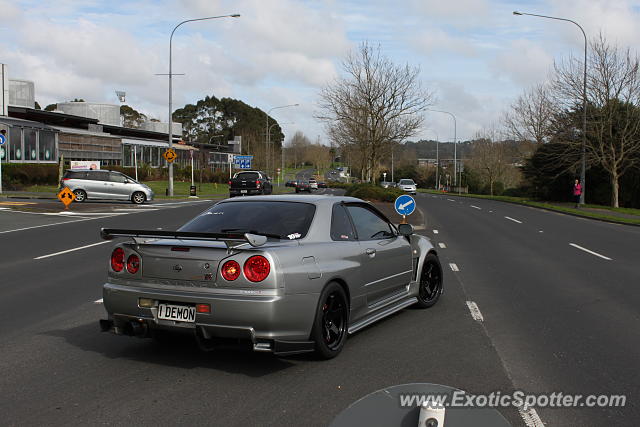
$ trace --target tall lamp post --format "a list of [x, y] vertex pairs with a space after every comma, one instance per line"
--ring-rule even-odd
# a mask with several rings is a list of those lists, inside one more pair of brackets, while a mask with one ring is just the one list
[[[278, 187], [280, 184], [280, 176], [285, 173], [284, 172], [284, 140], [281, 146], [281, 160], [282, 164], [281, 173], [278, 177]], [[269, 126], [269, 134], [270, 136], [271, 129], [276, 125], [278, 125], [278, 123], [274, 123]], [[288, 122], [284, 123], [279, 123], [279, 125], [285, 125], [294, 124], [294, 122]], [[274, 168], [275, 166], [275, 158], [274, 160]]]
[[290, 104], [271, 108], [266, 114], [266, 134], [265, 138], [266, 144], [265, 148], [266, 160], [266, 168], [268, 174], [269, 162], [269, 149], [270, 139], [269, 116], [272, 111], [278, 109], [286, 108], [291, 107], [296, 107], [301, 105], [297, 103], [295, 104]]
[[453, 119], [454, 125], [454, 186], [456, 186], [457, 182], [457, 173], [456, 175], [457, 167], [457, 124], [456, 117], [453, 113], [446, 111], [430, 109], [427, 109], [427, 111], [437, 112], [446, 114], [450, 115]]
[[562, 21], [569, 22], [577, 26], [581, 30], [584, 40], [584, 64], [583, 87], [583, 119], [582, 142], [582, 153], [580, 179], [582, 187], [582, 191], [580, 197], [580, 204], [585, 204], [585, 191], [586, 185], [585, 181], [586, 175], [586, 141], [587, 125], [586, 127], [587, 119], [587, 57], [588, 43], [585, 31], [584, 31], [583, 27], [573, 20], [564, 18], [514, 11], [512, 15], [520, 16], [524, 15], [542, 18]]
[[[240, 14], [228, 14], [230, 15], [213, 16], [186, 20], [181, 22], [174, 27], [170, 35], [169, 52], [169, 89], [168, 104], [169, 110], [168, 133], [168, 140], [169, 148], [173, 147], [172, 117], [172, 41], [173, 35], [178, 28], [185, 23], [199, 21], [222, 18], [236, 18], [240, 17]], [[174, 192], [173, 171], [173, 163], [169, 162], [169, 196], [173, 196]]]

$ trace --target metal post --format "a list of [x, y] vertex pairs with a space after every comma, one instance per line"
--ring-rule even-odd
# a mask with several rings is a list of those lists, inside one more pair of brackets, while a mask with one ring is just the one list
[[137, 145], [133, 145], [134, 151], [134, 159], [135, 177], [136, 181], [138, 181], [138, 176], [137, 157]]
[[454, 123], [454, 186], [456, 185], [457, 181], [457, 126], [457, 122], [456, 117], [453, 113], [446, 111], [430, 109], [427, 109], [427, 111], [438, 112], [450, 115], [453, 119]]
[[[226, 15], [208, 17], [186, 20], [181, 22], [174, 27], [170, 35], [169, 50], [169, 88], [168, 105], [169, 109], [168, 130], [168, 140], [169, 148], [173, 148], [172, 121], [172, 45], [172, 39], [177, 28], [186, 23], [191, 22], [214, 19], [230, 17], [236, 18], [241, 16], [238, 14], [232, 14]], [[168, 187], [170, 197], [174, 195], [173, 174], [173, 162], [169, 162], [169, 183]]]
[[586, 154], [587, 114], [587, 57], [588, 43], [586, 34], [582, 26], [573, 20], [564, 18], [514, 11], [513, 14], [517, 16], [524, 15], [562, 21], [569, 22], [577, 26], [583, 34], [584, 42], [583, 93], [583, 121], [582, 144], [582, 153], [580, 179], [582, 188], [579, 204], [585, 204], [586, 174]]

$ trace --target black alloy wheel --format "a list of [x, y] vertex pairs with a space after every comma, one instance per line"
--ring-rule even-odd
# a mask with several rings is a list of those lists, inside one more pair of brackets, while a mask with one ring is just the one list
[[443, 290], [443, 272], [439, 260], [435, 254], [428, 254], [424, 262], [421, 273], [419, 285], [418, 301], [417, 305], [421, 308], [427, 308], [433, 306], [438, 300]]
[[332, 282], [322, 291], [312, 333], [312, 338], [316, 343], [316, 352], [323, 358], [327, 359], [335, 357], [342, 349], [347, 336], [348, 328], [348, 304], [345, 292], [339, 284]]

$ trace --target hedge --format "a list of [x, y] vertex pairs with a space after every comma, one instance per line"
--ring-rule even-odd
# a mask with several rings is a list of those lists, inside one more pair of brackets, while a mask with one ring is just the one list
[[398, 188], [385, 188], [371, 184], [354, 184], [349, 187], [344, 195], [359, 198], [365, 200], [388, 202], [393, 202], [398, 197], [406, 193]]
[[8, 190], [21, 190], [25, 187], [33, 185], [58, 185], [58, 164], [18, 163], [2, 163], [2, 179], [3, 187]]

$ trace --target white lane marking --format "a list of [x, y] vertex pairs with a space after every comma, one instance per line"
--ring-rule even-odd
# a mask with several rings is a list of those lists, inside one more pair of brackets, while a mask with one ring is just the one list
[[82, 212], [64, 211], [60, 211], [62, 212], [54, 213], [49, 213], [49, 215], [53, 215], [74, 216], [106, 216], [121, 215], [125, 215], [125, 213], [111, 212]]
[[493, 211], [491, 210], [488, 212], [493, 213]]
[[101, 299], [103, 298], [99, 299], [95, 301], [94, 300], [94, 304], [103, 304], [103, 299]]
[[434, 234], [438, 234], [440, 232], [436, 229], [434, 229], [433, 232]]
[[10, 208], [6, 207], [0, 207], [0, 210], [10, 210]]
[[51, 257], [64, 254], [71, 252], [76, 251], [95, 246], [111, 242], [109, 241], [102, 241], [96, 243], [83, 246], [67, 250], [54, 253], [34, 258], [34, 260], [37, 260]]
[[520, 221], [516, 219], [515, 219], [507, 216], [503, 217], [511, 221], [521, 224], [523, 222], [521, 221]]
[[451, 270], [455, 272], [460, 271], [458, 267], [455, 263], [449, 263], [449, 267], [450, 265]]
[[585, 248], [574, 243], [569, 243], [570, 245], [576, 248], [596, 256], [606, 260], [612, 260], [612, 259], [603, 255]]
[[45, 227], [65, 224], [78, 222], [98, 219], [100, 218], [82, 218], [84, 219], [79, 219], [75, 220], [49, 224], [27, 227], [17, 229], [2, 231], [0, 231], [0, 234], [10, 233], [13, 232], [39, 228]]
[[483, 316], [478, 307], [476, 303], [472, 301], [466, 301], [466, 305], [467, 305], [470, 311], [472, 318], [477, 321], [481, 322], [484, 320]]
[[483, 209], [474, 205], [470, 205], [471, 207], [479, 210], [481, 210]]
[[543, 233], [543, 230], [539, 230], [539, 233]]
[[446, 247], [445, 243], [440, 242], [439, 244], [438, 242], [439, 247], [442, 248], [446, 248]]
[[546, 427], [538, 415], [535, 409], [530, 407], [525, 410], [523, 407], [518, 407], [518, 411], [526, 426], [529, 427]]
[[455, 200], [451, 199], [447, 199], [448, 201], [455, 202]]

